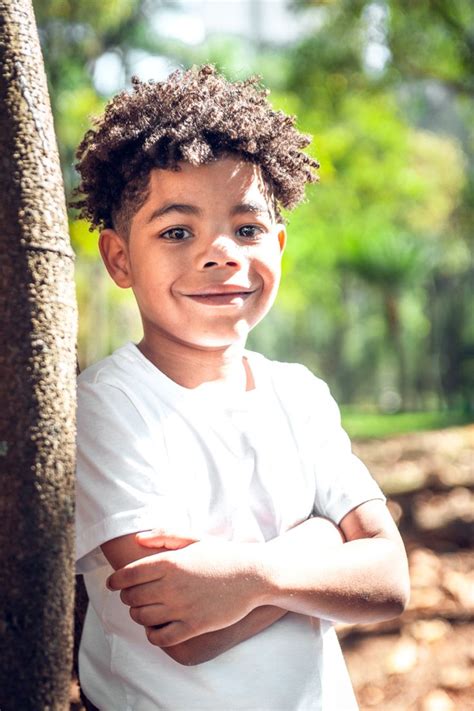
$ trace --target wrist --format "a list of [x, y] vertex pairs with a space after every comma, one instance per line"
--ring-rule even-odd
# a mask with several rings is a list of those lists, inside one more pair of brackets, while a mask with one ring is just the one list
[[249, 606], [249, 611], [258, 607], [271, 604], [273, 585], [273, 576], [276, 571], [274, 571], [273, 555], [268, 552], [266, 543], [246, 543], [244, 544], [237, 544], [238, 548], [239, 565], [241, 577], [245, 591], [245, 596], [248, 600]]
[[282, 582], [281, 578], [280, 559], [278, 547], [271, 546], [267, 543], [252, 544], [249, 561], [252, 571], [251, 575], [254, 582], [252, 590], [254, 608], [257, 607], [277, 604], [278, 595], [278, 591]]

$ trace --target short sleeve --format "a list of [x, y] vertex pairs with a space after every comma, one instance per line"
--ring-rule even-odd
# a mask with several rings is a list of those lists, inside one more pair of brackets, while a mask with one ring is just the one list
[[[315, 376], [304, 366], [292, 364], [291, 378], [287, 379], [285, 401], [290, 403], [290, 419], [306, 465], [314, 479], [315, 498], [313, 510], [315, 514], [327, 517], [337, 523], [354, 508], [369, 500], [378, 499], [385, 501], [384, 495], [364, 464], [352, 451], [350, 439], [341, 424], [340, 411], [325, 382]], [[288, 392], [291, 384], [291, 396]]]
[[341, 424], [340, 411], [326, 384], [312, 375], [316, 407], [309, 421], [309, 436], [313, 442], [314, 472], [316, 484], [316, 493], [314, 509], [315, 513], [325, 516], [338, 523], [354, 508], [370, 500], [377, 499], [385, 500], [384, 494], [363, 463], [352, 451], [350, 439]]
[[163, 455], [163, 445], [149, 430], [147, 425], [127, 395], [115, 386], [105, 383], [78, 382], [76, 497], [76, 547], [77, 573], [86, 572], [104, 561], [99, 545], [116, 537], [166, 524], [173, 517], [174, 528], [179, 511], [175, 511], [172, 498], [168, 494], [166, 482], [166, 459]]

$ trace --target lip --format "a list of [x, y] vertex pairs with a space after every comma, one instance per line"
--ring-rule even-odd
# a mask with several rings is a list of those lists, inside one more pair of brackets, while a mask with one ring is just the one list
[[194, 292], [186, 293], [185, 296], [194, 297], [202, 297], [230, 295], [248, 295], [255, 292], [257, 290], [247, 286], [223, 284], [201, 288], [200, 288]]
[[239, 306], [257, 290], [246, 287], [241, 287], [233, 285], [220, 285], [215, 287], [208, 287], [197, 292], [185, 294], [186, 297], [201, 304], [225, 306], [226, 305]]

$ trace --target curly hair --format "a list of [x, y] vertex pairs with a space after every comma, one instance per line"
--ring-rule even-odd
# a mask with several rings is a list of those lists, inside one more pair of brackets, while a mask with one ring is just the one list
[[121, 92], [109, 102], [103, 115], [94, 121], [93, 128], [87, 131], [76, 153], [81, 182], [73, 195], [81, 197], [70, 204], [80, 210], [80, 217], [90, 220], [91, 228], [116, 227], [128, 231], [129, 221], [147, 198], [150, 169], [156, 168], [178, 169], [180, 160], [195, 165], [205, 164], [228, 154], [237, 154], [243, 159], [259, 165], [264, 179], [272, 193], [278, 217], [282, 208], [291, 209], [303, 200], [305, 183], [317, 181], [316, 171], [320, 164], [302, 151], [311, 142], [311, 137], [300, 133], [295, 127], [295, 117], [273, 110], [267, 99], [268, 91], [260, 86], [259, 77], [253, 77], [241, 82], [228, 82], [211, 64], [183, 71], [175, 71], [163, 82], [132, 80], [133, 93]]

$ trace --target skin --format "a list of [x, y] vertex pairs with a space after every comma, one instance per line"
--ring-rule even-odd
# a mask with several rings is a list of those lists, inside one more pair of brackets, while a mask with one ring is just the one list
[[[207, 661], [278, 620], [286, 611], [348, 622], [369, 622], [399, 615], [408, 599], [408, 573], [404, 548], [394, 522], [382, 501], [370, 501], [349, 512], [337, 527], [325, 519], [313, 518], [270, 542], [243, 544], [212, 539], [197, 540], [187, 532], [156, 531], [146, 534], [124, 536], [105, 543], [101, 548], [116, 572], [109, 578], [110, 589], [118, 590], [134, 621], [143, 626], [150, 643], [160, 647], [183, 665]], [[283, 226], [275, 221], [271, 197], [257, 166], [229, 157], [204, 166], [179, 165], [179, 171], [152, 170], [148, 198], [132, 219], [128, 236], [108, 228], [101, 233], [100, 250], [109, 273], [120, 287], [133, 289], [142, 318], [144, 335], [139, 347], [145, 356], [169, 377], [184, 387], [216, 387], [231, 390], [253, 389], [254, 382], [243, 352], [247, 335], [271, 308], [279, 285], [281, 256], [287, 239]]]
[[252, 387], [251, 378], [245, 366], [242, 355], [248, 333], [265, 315], [272, 306], [279, 285], [281, 258], [286, 239], [284, 226], [275, 222], [269, 193], [256, 166], [229, 157], [207, 165], [197, 167], [180, 163], [179, 171], [153, 170], [150, 176], [149, 197], [132, 219], [128, 237], [106, 228], [101, 234], [99, 245], [103, 260], [114, 281], [122, 288], [132, 288], [141, 314], [144, 334], [139, 346], [143, 353], [167, 375], [181, 385], [193, 388], [205, 383], [222, 383], [236, 389]]
[[[395, 525], [383, 502], [374, 500], [361, 505], [345, 516], [339, 527], [347, 540], [335, 539], [324, 526], [329, 522], [319, 518], [310, 519], [283, 535], [264, 544], [242, 544], [210, 539], [199, 541], [179, 550], [155, 553], [118, 569], [108, 580], [110, 590], [119, 590], [122, 601], [129, 606], [132, 620], [144, 626], [149, 643], [161, 647], [182, 664], [196, 664], [213, 657], [249, 636], [255, 623], [254, 634], [280, 617], [275, 608], [335, 621], [367, 623], [391, 618], [400, 614], [407, 604], [409, 591], [407, 563], [403, 545]], [[103, 550], [112, 564], [121, 545], [155, 544], [152, 534], [148, 540], [131, 536], [109, 542]], [[218, 636], [211, 638], [212, 646], [208, 647], [208, 633]], [[243, 629], [237, 627], [243, 621]]]
[[[212, 659], [271, 625], [287, 613], [286, 609], [269, 605], [262, 605], [257, 607], [241, 619], [221, 629], [198, 634], [180, 642], [173, 642], [163, 647], [163, 651], [183, 665], [195, 665]], [[181, 535], [173, 535], [160, 529], [156, 529], [114, 539], [104, 544], [102, 549], [109, 561], [115, 569], [128, 570], [127, 564], [151, 556], [182, 548], [196, 542], [196, 539]], [[318, 546], [325, 551], [342, 544], [343, 538], [340, 529], [329, 520], [319, 517], [311, 519], [312, 532], [318, 541]], [[144, 593], [147, 600], [145, 615], [158, 611], [160, 603], [153, 590], [153, 578], [151, 587], [140, 587], [140, 594]], [[148, 627], [144, 625], [150, 643], [160, 646], [154, 638], [156, 631], [154, 627], [158, 622], [152, 621]], [[130, 607], [130, 617], [140, 624], [139, 619], [145, 610], [144, 606]], [[206, 538], [208, 544], [219, 544], [218, 539]]]

